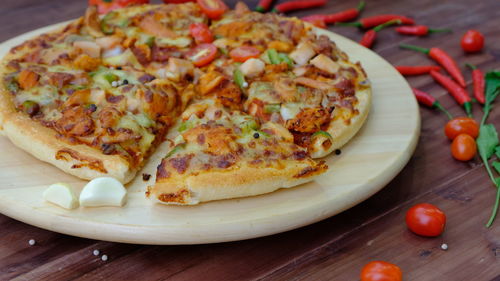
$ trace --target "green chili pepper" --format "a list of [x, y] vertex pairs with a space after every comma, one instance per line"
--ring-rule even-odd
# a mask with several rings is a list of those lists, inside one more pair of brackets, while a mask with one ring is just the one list
[[270, 113], [279, 112], [281, 107], [281, 105], [279, 104], [266, 104], [264, 107], [264, 112], [269, 114]]
[[123, 28], [127, 27], [130, 23], [131, 22], [127, 19], [125, 19], [120, 22], [118, 24], [119, 27]]
[[268, 49], [267, 52], [268, 57], [271, 64], [280, 64], [281, 62], [280, 58], [277, 51], [274, 49]]
[[107, 35], [113, 34], [114, 30], [114, 28], [113, 26], [109, 24], [109, 20], [110, 20], [118, 15], [117, 14], [116, 12], [109, 12], [109, 13], [105, 15], [103, 19], [101, 20], [100, 25], [102, 32]]
[[259, 132], [259, 135], [266, 137], [270, 137], [270, 134], [267, 133], [259, 130], [255, 130], [258, 134]]
[[181, 150], [185, 148], [186, 144], [184, 143], [182, 144], [180, 144], [174, 147], [165, 157], [166, 158], [168, 158], [175, 154]]
[[9, 91], [13, 93], [17, 93], [19, 90], [19, 86], [17, 82], [13, 79], [11, 80], [7, 83], [6, 87]]
[[155, 42], [155, 38], [154, 36], [150, 36], [152, 37], [148, 37], [145, 41], [144, 44], [150, 47], [151, 48], [152, 48]]
[[227, 49], [223, 48], [218, 48], [221, 53], [227, 56], [228, 54], [229, 56], [229, 53]]
[[243, 134], [248, 134], [252, 132], [257, 130], [258, 129], [258, 125], [256, 121], [252, 119], [247, 121], [246, 121], [241, 124], [240, 127], [242, 128]]
[[39, 104], [35, 102], [30, 100], [27, 100], [22, 103], [22, 107], [23, 111], [29, 115], [31, 117], [32, 117], [38, 113], [40, 109], [40, 108]]
[[332, 139], [331, 133], [330, 135], [328, 132], [320, 130], [320, 131], [315, 132], [312, 136], [313, 138], [317, 136], [322, 136], [326, 137], [330, 139]]
[[235, 82], [242, 90], [248, 86], [244, 76], [242, 72], [237, 68], [236, 68], [233, 75], [233, 78]]
[[293, 66], [293, 60], [287, 55], [283, 53], [279, 53], [278, 56], [279, 56], [280, 62], [284, 62], [287, 63], [290, 68], [294, 67]]
[[116, 75], [112, 73], [105, 73], [103, 76], [105, 80], [109, 82], [109, 83], [113, 83], [111, 82], [115, 81], [119, 80], [119, 77]]
[[186, 121], [181, 123], [181, 124], [177, 130], [177, 131], [181, 133], [192, 128], [193, 126], [193, 121], [189, 120]]

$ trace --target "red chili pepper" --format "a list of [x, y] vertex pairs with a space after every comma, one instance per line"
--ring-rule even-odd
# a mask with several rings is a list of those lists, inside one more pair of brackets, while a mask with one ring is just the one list
[[365, 5], [365, 1], [361, 1], [356, 9], [350, 9], [336, 13], [327, 15], [325, 15], [325, 23], [329, 24], [333, 24], [339, 22], [347, 22], [356, 19], [359, 15], [364, 9]]
[[400, 15], [391, 14], [387, 14], [385, 15], [380, 15], [364, 18], [357, 22], [347, 23], [337, 23], [337, 25], [344, 26], [353, 26], [368, 29], [366, 28], [371, 28], [387, 22], [393, 20], [400, 20], [402, 25], [403, 24], [408, 25], [412, 25], [416, 23], [413, 19]]
[[400, 44], [400, 48], [408, 49], [424, 53], [428, 55], [437, 62], [458, 82], [461, 87], [465, 88], [466, 84], [462, 73], [460, 69], [452, 57], [450, 56], [443, 50], [439, 48], [424, 48], [412, 45], [404, 44]]
[[430, 72], [431, 70], [435, 70], [437, 71], [441, 70], [441, 67], [437, 66], [425, 65], [427, 66], [395, 66], [395, 67], [401, 74], [405, 76], [418, 75], [426, 74]]
[[263, 13], [268, 11], [272, 4], [274, 0], [260, 0], [255, 10], [256, 11]]
[[417, 101], [421, 104], [429, 107], [438, 109], [447, 115], [447, 116], [450, 120], [454, 117], [441, 105], [439, 101], [437, 101], [434, 97], [427, 93], [422, 91], [415, 88], [412, 88], [413, 92], [416, 97]]
[[284, 13], [297, 10], [312, 8], [324, 6], [326, 4], [327, 0], [298, 0], [294, 1], [291, 1], [279, 4], [272, 9], [272, 12], [278, 13], [276, 12]]
[[471, 99], [467, 91], [450, 78], [436, 71], [431, 71], [430, 74], [434, 79], [436, 81], [444, 87], [454, 98], [461, 106], [463, 106], [468, 116], [472, 118], [472, 108]]
[[302, 20], [310, 23], [317, 27], [324, 28], [328, 27], [327, 26], [325, 22], [324, 17], [323, 15], [312, 15], [308, 16], [301, 18]]
[[449, 29], [433, 29], [426, 27], [428, 26], [420, 25], [416, 25], [412, 26], [403, 26], [396, 28], [396, 31], [401, 34], [410, 35], [425, 36], [431, 33], [447, 32], [451, 32], [453, 30]]
[[336, 13], [332, 14], [316, 14], [308, 16], [302, 18], [302, 20], [313, 23], [322, 21], [325, 25], [328, 24], [332, 24], [338, 22], [345, 22], [350, 21], [356, 19], [359, 15], [359, 13], [363, 10], [365, 6], [365, 2], [361, 1], [356, 9], [350, 9]]
[[392, 20], [383, 24], [379, 25], [372, 29], [367, 31], [363, 36], [360, 42], [361, 45], [367, 48], [371, 48], [376, 39], [376, 33], [386, 27], [392, 25], [396, 24], [400, 24], [402, 22], [399, 20]]
[[486, 103], [485, 102], [485, 77], [483, 72], [475, 66], [467, 63], [466, 66], [468, 66], [472, 71], [473, 83], [474, 93], [474, 97], [482, 104]]

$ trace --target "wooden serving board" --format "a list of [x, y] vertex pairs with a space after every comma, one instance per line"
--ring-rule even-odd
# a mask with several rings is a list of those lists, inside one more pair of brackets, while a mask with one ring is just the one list
[[[420, 118], [417, 103], [405, 79], [387, 62], [371, 51], [346, 38], [324, 30], [317, 31], [327, 35], [338, 44], [341, 49], [348, 53], [352, 61], [361, 61], [373, 86], [373, 104], [367, 122], [354, 138], [343, 148], [341, 155], [332, 155], [326, 158], [330, 170], [313, 182], [289, 189], [283, 189], [269, 194], [248, 198], [227, 200], [205, 203], [195, 206], [168, 206], [156, 204], [145, 198], [144, 192], [148, 183], [142, 180], [141, 173], [155, 174], [155, 169], [166, 149], [162, 147], [155, 153], [135, 180], [128, 185], [128, 201], [124, 207], [79, 208], [74, 210], [65, 210], [42, 200], [42, 192], [51, 184], [58, 182], [68, 182], [79, 191], [86, 182], [66, 174], [54, 167], [38, 160], [13, 145], [6, 137], [0, 136], [0, 212], [15, 219], [46, 229], [75, 236], [126, 243], [151, 244], [194, 244], [233, 241], [269, 235], [293, 229], [319, 221], [339, 213], [363, 201], [378, 191], [394, 178], [409, 160], [416, 146], [420, 130]], [[34, 36], [57, 27], [49, 26], [12, 39], [0, 45], [1, 58], [12, 47]], [[149, 183], [155, 182], [152, 176]]]

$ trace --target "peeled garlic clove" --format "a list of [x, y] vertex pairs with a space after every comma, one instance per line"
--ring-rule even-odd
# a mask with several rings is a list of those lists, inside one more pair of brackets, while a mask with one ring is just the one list
[[44, 191], [43, 195], [43, 199], [51, 203], [67, 209], [73, 209], [78, 207], [78, 201], [72, 189], [68, 184], [62, 183], [56, 183], [51, 185]]
[[122, 183], [115, 179], [110, 177], [101, 177], [92, 180], [84, 187], [80, 195], [80, 206], [91, 207], [114, 206], [120, 207], [124, 205], [126, 198], [126, 194], [127, 192]]

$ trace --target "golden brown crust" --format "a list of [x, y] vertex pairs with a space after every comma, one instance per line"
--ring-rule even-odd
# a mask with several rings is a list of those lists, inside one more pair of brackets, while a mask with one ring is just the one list
[[202, 202], [259, 195], [272, 192], [281, 188], [287, 188], [299, 185], [312, 180], [316, 176], [324, 172], [327, 168], [324, 163], [315, 164], [313, 161], [301, 162], [303, 163], [292, 162], [280, 169], [273, 167], [261, 167], [245, 165], [240, 167], [233, 167], [226, 170], [215, 170], [199, 173], [185, 177], [179, 177], [173, 180], [161, 180], [156, 183], [154, 187], [148, 189], [149, 196], [155, 198], [159, 203], [168, 204], [193, 205]]

